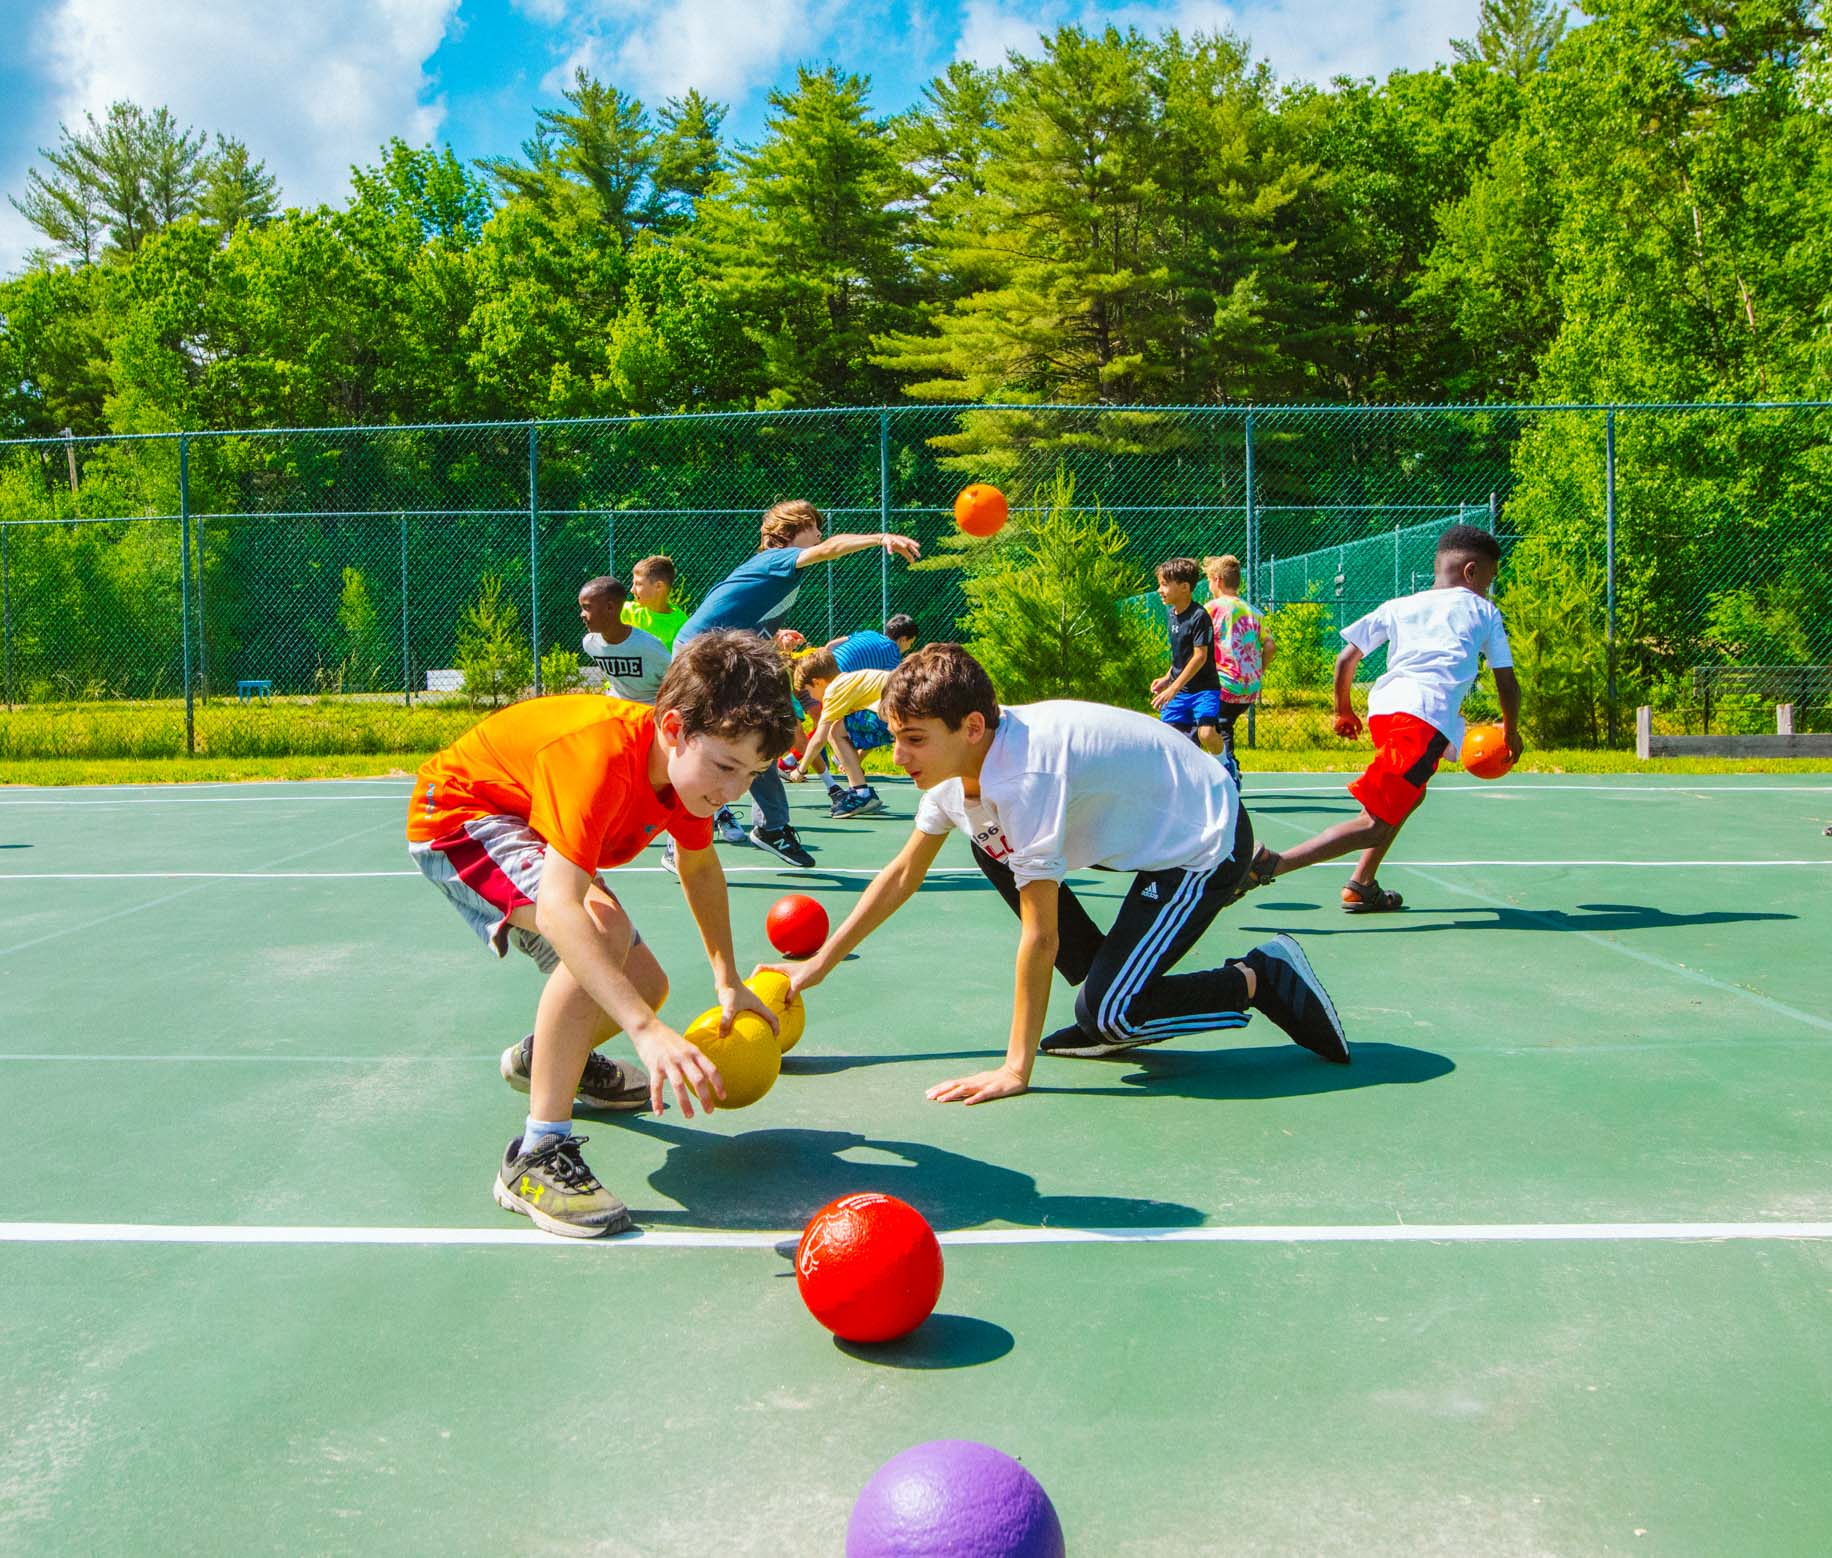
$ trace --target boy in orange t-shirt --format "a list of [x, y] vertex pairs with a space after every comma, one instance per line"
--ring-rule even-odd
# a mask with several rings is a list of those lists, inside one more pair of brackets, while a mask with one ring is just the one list
[[[680, 884], [708, 952], [726, 1027], [740, 1009], [777, 1019], [741, 981], [734, 960], [725, 879], [712, 846], [712, 815], [738, 797], [787, 748], [795, 721], [780, 661], [766, 640], [739, 632], [713, 632], [695, 640], [676, 657], [658, 688], [654, 708], [586, 693], [520, 702], [485, 720], [423, 766], [414, 785], [407, 825], [409, 855], [500, 958], [511, 941], [547, 974], [531, 1034], [501, 1057], [504, 1080], [529, 1096], [529, 1118], [504, 1155], [494, 1190], [497, 1202], [553, 1233], [585, 1238], [629, 1228], [629, 1211], [585, 1167], [571, 1121], [575, 1099], [601, 1109], [663, 1108], [666, 1083], [689, 1118], [695, 1096], [709, 1112], [724, 1090], [718, 1071], [703, 1053], [657, 1017], [669, 980], [599, 872], [631, 860], [662, 831], [675, 840]], [[626, 1031], [649, 1073], [594, 1052], [619, 1030]]]

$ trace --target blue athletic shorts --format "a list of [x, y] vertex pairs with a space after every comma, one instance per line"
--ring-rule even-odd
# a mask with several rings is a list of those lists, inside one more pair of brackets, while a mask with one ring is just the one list
[[1221, 709], [1219, 690], [1212, 690], [1178, 693], [1161, 710], [1162, 721], [1178, 729], [1189, 730], [1201, 725], [1219, 725]]
[[872, 709], [862, 709], [845, 716], [842, 722], [848, 737], [857, 753], [892, 745], [894, 739], [877, 712]]

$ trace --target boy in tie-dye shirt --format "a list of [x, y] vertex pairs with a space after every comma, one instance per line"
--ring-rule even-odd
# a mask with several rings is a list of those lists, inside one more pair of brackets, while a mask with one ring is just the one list
[[1217, 676], [1220, 684], [1220, 730], [1222, 741], [1221, 761], [1240, 785], [1240, 769], [1234, 753], [1234, 727], [1243, 712], [1259, 700], [1263, 673], [1273, 657], [1275, 643], [1256, 611], [1240, 596], [1241, 564], [1232, 554], [1205, 558], [1204, 568], [1211, 596], [1205, 606], [1213, 622]]

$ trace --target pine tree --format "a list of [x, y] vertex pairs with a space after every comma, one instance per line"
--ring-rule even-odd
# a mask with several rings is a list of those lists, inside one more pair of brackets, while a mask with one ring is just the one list
[[208, 160], [205, 184], [197, 203], [197, 216], [226, 236], [244, 221], [253, 227], [272, 220], [278, 212], [278, 186], [263, 162], [252, 159], [244, 142], [218, 134], [215, 138], [215, 150]]
[[1543, 69], [1564, 33], [1568, 17], [1567, 8], [1554, 0], [1480, 0], [1477, 34], [1475, 40], [1452, 39], [1452, 47], [1460, 60], [1488, 67], [1521, 82]]

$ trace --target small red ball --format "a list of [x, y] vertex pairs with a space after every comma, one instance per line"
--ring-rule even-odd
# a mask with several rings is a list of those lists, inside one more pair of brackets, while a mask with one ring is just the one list
[[792, 894], [779, 899], [769, 910], [766, 920], [766, 935], [778, 952], [790, 958], [806, 958], [818, 950], [827, 938], [829, 927], [828, 915], [817, 901], [805, 895]]
[[906, 1202], [886, 1194], [867, 1192], [843, 1196], [824, 1207], [808, 1222], [796, 1250], [797, 1285], [808, 1309], [820, 1323], [842, 1339], [864, 1343], [886, 1342], [911, 1332], [929, 1316], [938, 1301], [944, 1276], [940, 1245], [925, 1218]]

